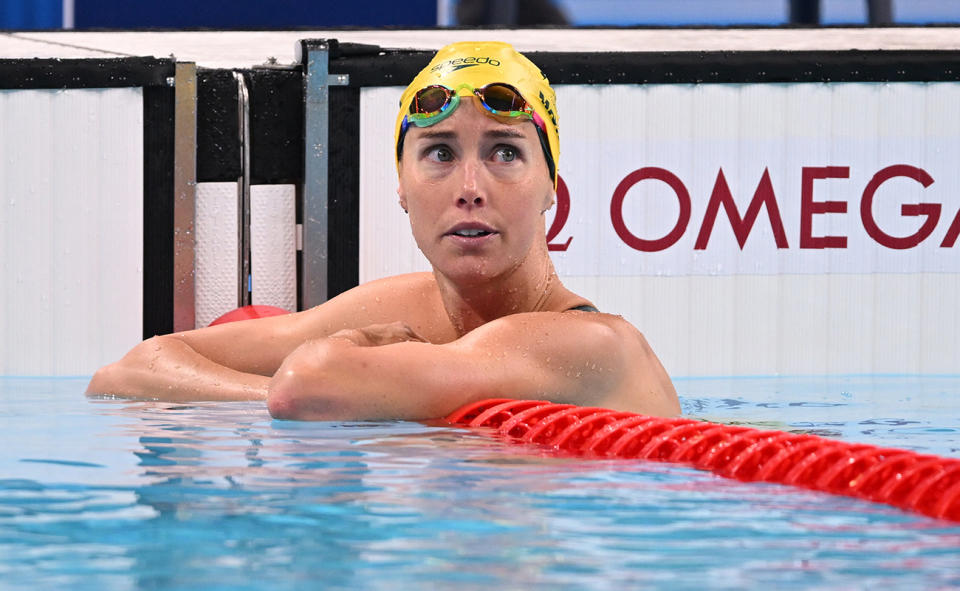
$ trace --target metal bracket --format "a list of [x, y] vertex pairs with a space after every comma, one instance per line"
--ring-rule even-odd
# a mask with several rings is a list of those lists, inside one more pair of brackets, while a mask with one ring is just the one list
[[329, 87], [349, 85], [349, 74], [329, 74], [330, 49], [336, 50], [336, 40], [303, 40], [298, 43], [297, 56], [304, 68], [304, 181], [301, 197], [303, 221], [301, 283], [302, 308], [307, 309], [325, 302], [328, 297], [328, 220], [329, 192], [328, 175], [329, 145]]
[[242, 72], [235, 71], [233, 74], [238, 86], [238, 122], [241, 159], [241, 176], [238, 180], [238, 267], [239, 271], [238, 286], [238, 306], [242, 307], [251, 304], [252, 279], [250, 275], [251, 271], [251, 226], [250, 183], [250, 113], [249, 94], [246, 82]]
[[174, 254], [173, 331], [178, 332], [195, 328], [196, 316], [195, 271], [195, 216], [197, 157], [197, 70], [195, 62], [175, 63], [175, 75], [173, 79], [175, 98], [174, 127]]

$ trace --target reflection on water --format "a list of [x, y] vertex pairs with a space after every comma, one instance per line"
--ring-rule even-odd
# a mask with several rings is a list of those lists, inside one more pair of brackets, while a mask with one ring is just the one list
[[[0, 380], [0, 404], [8, 442], [0, 459], [0, 587], [40, 589], [420, 589], [424, 588], [611, 589], [662, 586], [682, 588], [807, 588], [944, 587], [960, 584], [956, 563], [960, 526], [908, 515], [887, 507], [778, 486], [734, 482], [679, 466], [628, 461], [585, 460], [495, 440], [480, 432], [406, 422], [308, 423], [273, 421], [257, 403], [171, 404], [82, 399], [83, 382], [50, 379], [43, 383]], [[958, 412], [916, 413], [895, 401], [885, 404], [864, 397], [868, 384], [757, 380], [677, 381], [688, 415], [762, 427], [831, 433], [842, 438], [891, 445], [894, 440], [941, 454], [957, 448]], [[951, 387], [938, 384], [910, 387], [914, 403], [928, 410], [948, 404], [939, 397]], [[870, 385], [874, 394], [888, 385]]]

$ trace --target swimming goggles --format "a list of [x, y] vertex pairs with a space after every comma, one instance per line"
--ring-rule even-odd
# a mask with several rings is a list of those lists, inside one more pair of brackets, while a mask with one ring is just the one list
[[426, 127], [438, 123], [451, 115], [459, 107], [461, 89], [469, 89], [479, 100], [479, 104], [495, 118], [530, 118], [534, 123], [538, 133], [538, 137], [546, 159], [551, 180], [555, 179], [556, 169], [549, 146], [546, 125], [543, 119], [523, 97], [517, 89], [507, 83], [491, 83], [479, 88], [474, 88], [465, 83], [453, 88], [442, 85], [430, 85], [416, 92], [410, 105], [409, 112], [402, 121], [396, 149], [397, 160], [401, 158], [406, 132], [411, 124], [417, 127]]
[[545, 127], [542, 120], [532, 107], [513, 86], [503, 83], [491, 83], [479, 88], [474, 88], [466, 84], [461, 84], [456, 89], [441, 85], [431, 85], [417, 91], [411, 102], [409, 111], [401, 125], [401, 131], [405, 132], [410, 124], [420, 127], [427, 127], [440, 122], [452, 114], [460, 104], [460, 90], [465, 88], [470, 90], [479, 99], [479, 103], [493, 116], [512, 118], [523, 117], [532, 118], [539, 128]]

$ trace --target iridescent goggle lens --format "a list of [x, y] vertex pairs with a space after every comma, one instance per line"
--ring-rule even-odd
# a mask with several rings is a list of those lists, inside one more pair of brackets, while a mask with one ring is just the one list
[[[470, 88], [467, 84], [454, 89], [441, 85], [431, 85], [418, 91], [411, 103], [408, 118], [414, 124], [421, 127], [431, 125], [443, 119], [454, 110], [459, 103], [459, 88]], [[471, 89], [473, 93], [487, 110], [494, 115], [507, 117], [532, 116], [534, 112], [532, 107], [525, 100], [516, 88], [504, 83], [492, 83], [479, 88]]]

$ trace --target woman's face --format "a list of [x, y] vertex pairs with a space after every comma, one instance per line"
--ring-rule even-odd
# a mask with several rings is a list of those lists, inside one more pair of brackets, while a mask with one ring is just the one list
[[451, 116], [432, 126], [421, 128], [411, 126], [406, 134], [400, 169], [399, 202], [408, 211], [415, 240], [435, 269], [455, 281], [483, 281], [506, 275], [521, 265], [531, 254], [546, 253], [546, 248], [532, 248], [545, 243], [544, 211], [553, 204], [553, 187], [534, 123], [527, 120], [501, 121], [485, 114], [475, 97], [461, 97], [461, 104]]

